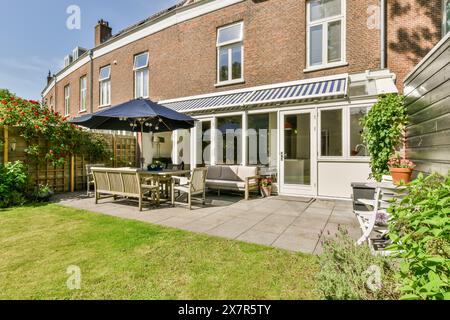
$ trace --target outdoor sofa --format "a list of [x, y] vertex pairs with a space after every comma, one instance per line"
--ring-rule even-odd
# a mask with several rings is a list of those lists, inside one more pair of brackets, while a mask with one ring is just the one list
[[221, 190], [245, 192], [245, 199], [248, 200], [250, 192], [259, 190], [259, 182], [258, 167], [250, 166], [240, 166], [234, 165], [230, 166], [222, 165], [224, 166], [217, 165], [213, 166], [209, 166], [206, 181], [206, 187], [209, 189], [216, 190], [220, 193]]

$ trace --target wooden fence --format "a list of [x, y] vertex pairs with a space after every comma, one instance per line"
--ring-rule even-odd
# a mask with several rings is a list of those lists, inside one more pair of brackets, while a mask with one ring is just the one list
[[[29, 161], [25, 151], [27, 147], [26, 141], [19, 135], [15, 128], [0, 128], [0, 134], [3, 133], [3, 152], [0, 152], [0, 163], [13, 162], [20, 160], [28, 165], [28, 173], [30, 181], [29, 187], [32, 189], [38, 185], [49, 185], [54, 191], [59, 193], [72, 191], [85, 190], [86, 186], [86, 165], [93, 163], [88, 155], [80, 155], [72, 156], [63, 167], [55, 167], [48, 161], [41, 161], [37, 163]], [[103, 134], [112, 158], [101, 161], [95, 161], [95, 164], [102, 163], [110, 167], [135, 167], [138, 162], [137, 147], [137, 140], [135, 136], [129, 135], [125, 135]]]

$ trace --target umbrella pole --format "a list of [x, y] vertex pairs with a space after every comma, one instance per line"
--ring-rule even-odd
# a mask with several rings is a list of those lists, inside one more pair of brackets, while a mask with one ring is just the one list
[[141, 169], [144, 169], [144, 164], [145, 160], [144, 155], [144, 150], [143, 145], [144, 141], [143, 137], [144, 129], [144, 122], [141, 121], [141, 136], [140, 151], [140, 155]]

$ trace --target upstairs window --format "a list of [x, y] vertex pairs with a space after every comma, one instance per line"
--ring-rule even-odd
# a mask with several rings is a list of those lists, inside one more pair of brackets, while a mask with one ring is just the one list
[[444, 16], [443, 23], [443, 30], [445, 36], [449, 31], [450, 33], [450, 0], [443, 0], [443, 18]]
[[149, 67], [148, 69], [149, 61], [149, 57], [148, 53], [141, 53], [143, 54], [136, 55], [134, 59], [135, 86], [135, 98], [149, 98]]
[[64, 87], [64, 106], [65, 116], [69, 116], [70, 114], [70, 86], [68, 85]]
[[315, 68], [326, 67], [345, 62], [345, 0], [309, 0], [307, 4], [307, 68]]
[[80, 78], [80, 106], [79, 111], [82, 112], [86, 111], [87, 92], [87, 78], [88, 77], [84, 76]]
[[99, 81], [100, 85], [100, 107], [107, 106], [109, 106], [111, 102], [111, 66], [107, 66], [100, 69]]
[[217, 37], [218, 63], [217, 80], [218, 84], [224, 84], [243, 81], [243, 21], [235, 24], [223, 27], [218, 29]]

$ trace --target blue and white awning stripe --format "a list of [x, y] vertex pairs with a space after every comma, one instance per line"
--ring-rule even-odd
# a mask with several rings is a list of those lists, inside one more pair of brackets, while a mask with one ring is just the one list
[[244, 101], [246, 101], [252, 93], [251, 91], [245, 92], [225, 95], [214, 96], [203, 98], [188, 100], [181, 101], [170, 103], [164, 103], [164, 106], [168, 107], [177, 111], [185, 111], [183, 112], [195, 111], [203, 109], [230, 107], [242, 105]]
[[347, 95], [348, 79], [348, 75], [343, 75], [339, 77], [312, 79], [282, 84], [278, 86], [266, 86], [246, 89], [238, 92], [222, 93], [215, 96], [210, 95], [171, 101], [161, 102], [164, 106], [180, 112], [193, 112], [236, 107], [242, 107], [259, 105], [284, 104], [345, 97]]
[[248, 101], [245, 102], [248, 104], [264, 104], [273, 102], [292, 101], [297, 101], [307, 99], [344, 96], [346, 95], [347, 79], [337, 79], [333, 80], [293, 85], [256, 91]]

